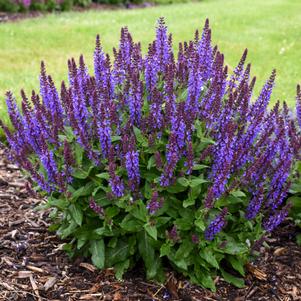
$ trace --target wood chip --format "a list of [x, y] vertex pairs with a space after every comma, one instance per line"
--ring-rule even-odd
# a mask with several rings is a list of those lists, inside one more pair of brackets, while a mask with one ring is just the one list
[[114, 301], [118, 301], [122, 300], [123, 297], [122, 294], [118, 291], [114, 293], [113, 299]]
[[179, 298], [177, 290], [177, 281], [175, 277], [174, 278], [173, 274], [170, 274], [170, 275], [166, 283], [166, 287], [172, 296], [172, 297], [177, 299]]
[[2, 281], [1, 283], [0, 281], [0, 286], [2, 286], [8, 290], [12, 290], [11, 291], [15, 290], [13, 287]]
[[32, 274], [32, 272], [30, 271], [19, 271], [17, 277], [18, 278], [27, 278], [31, 276]]
[[[93, 297], [102, 297], [105, 295], [102, 293], [99, 293], [95, 294], [87, 294], [83, 295], [78, 299], [81, 300], [89, 300], [89, 301], [93, 300]], [[113, 299], [108, 299], [111, 300]]]
[[84, 268], [92, 272], [95, 272], [97, 269], [91, 264], [83, 262], [82, 261], [79, 265], [79, 266]]
[[15, 239], [16, 233], [17, 235], [18, 229], [17, 231], [16, 229], [12, 231], [11, 234], [12, 239]]
[[7, 257], [2, 257], [1, 259], [1, 263], [4, 262], [8, 265], [11, 266], [15, 265], [10, 261], [11, 260]]
[[[8, 223], [9, 227], [11, 227], [15, 225], [18, 225], [24, 223], [25, 220], [22, 218], [23, 219], [16, 220]], [[0, 197], [1, 199], [1, 195]]]
[[263, 281], [267, 280], [267, 276], [266, 273], [256, 267], [251, 264], [247, 264], [246, 266], [249, 272], [258, 279], [261, 280], [265, 280]]
[[41, 301], [41, 296], [40, 298], [38, 287], [32, 275], [28, 278], [30, 278], [30, 282], [34, 291], [34, 292], [38, 298], [39, 301]]
[[40, 268], [34, 266], [28, 265], [26, 265], [26, 269], [27, 268], [32, 271], [42, 273], [44, 273], [44, 270]]
[[55, 277], [49, 277], [47, 281], [46, 282], [43, 287], [45, 291], [47, 291], [51, 288], [53, 287], [57, 280], [57, 278]]
[[277, 248], [274, 252], [273, 254], [276, 256], [280, 256], [286, 253], [286, 249], [287, 251], [286, 247], [280, 247], [282, 248]]

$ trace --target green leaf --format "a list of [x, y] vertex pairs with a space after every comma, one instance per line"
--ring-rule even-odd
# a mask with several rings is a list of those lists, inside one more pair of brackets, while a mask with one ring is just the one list
[[93, 231], [95, 233], [100, 236], [103, 236], [107, 231], [108, 230], [104, 227], [100, 227], [102, 228], [98, 228]]
[[176, 252], [175, 257], [177, 259], [184, 259], [188, 257], [193, 249], [194, 249], [195, 245], [192, 243], [191, 239], [184, 239]]
[[120, 210], [118, 207], [114, 206], [110, 207], [109, 206], [106, 210], [105, 208], [105, 214], [106, 218], [109, 218], [110, 219], [117, 215], [119, 215], [117, 214], [121, 211]]
[[127, 260], [120, 262], [114, 265], [115, 276], [117, 280], [122, 280], [122, 277], [126, 270], [129, 268], [130, 264], [130, 260], [128, 258]]
[[137, 206], [133, 206], [130, 212], [133, 216], [142, 221], [145, 222], [147, 221], [148, 212], [145, 204], [141, 201], [138, 201], [134, 204]]
[[118, 238], [116, 237], [112, 237], [114, 238], [110, 239], [109, 243], [106, 245], [110, 248], [115, 248], [118, 242]]
[[289, 197], [287, 201], [292, 203], [292, 207], [293, 209], [298, 208], [299, 211], [301, 208], [301, 197], [295, 196], [291, 196], [293, 197]]
[[216, 259], [211, 250], [205, 249], [200, 252], [200, 256], [208, 263], [212, 266], [217, 269], [219, 269], [219, 264]]
[[51, 197], [49, 197], [47, 201], [47, 204], [48, 208], [53, 207], [55, 207], [61, 210], [65, 210], [67, 207], [69, 203], [70, 202], [66, 199], [58, 199]]
[[204, 231], [206, 227], [204, 221], [202, 217], [198, 218], [200, 219], [195, 220], [194, 224], [202, 231]]
[[159, 182], [159, 178], [157, 173], [149, 171], [145, 169], [141, 169], [140, 172], [140, 174], [141, 178], [145, 179], [150, 182], [152, 182], [156, 181], [157, 178]]
[[85, 179], [89, 176], [88, 172], [85, 171], [81, 169], [75, 169], [73, 173], [72, 174], [73, 177], [79, 179]]
[[231, 264], [233, 268], [237, 271], [243, 276], [245, 276], [245, 274], [244, 265], [242, 261], [233, 256], [228, 256], [227, 258], [228, 260]]
[[129, 253], [130, 255], [134, 255], [135, 254], [137, 250], [136, 245], [137, 244], [136, 235], [134, 235], [130, 236], [127, 240], [127, 242], [129, 246]]
[[156, 217], [156, 224], [157, 228], [158, 228], [166, 224], [171, 218], [172, 217]]
[[177, 181], [180, 185], [184, 187], [188, 187], [190, 183], [189, 180], [184, 177], [181, 177], [177, 179]]
[[71, 127], [65, 126], [64, 128], [64, 132], [67, 138], [68, 143], [69, 142], [72, 142], [74, 140], [75, 136]]
[[143, 226], [147, 233], [155, 240], [157, 240], [157, 230], [156, 226], [152, 225], [151, 225], [148, 223]]
[[82, 163], [84, 151], [78, 143], [76, 143], [75, 146], [75, 155], [76, 163], [79, 165], [83, 164]]
[[71, 216], [76, 223], [77, 225], [81, 226], [83, 218], [83, 213], [81, 209], [78, 205], [74, 204], [71, 204], [68, 209], [69, 209], [69, 211], [71, 215]]
[[160, 252], [160, 257], [167, 256], [170, 254], [171, 248], [170, 242], [169, 241], [161, 245]]
[[293, 183], [291, 186], [289, 191], [294, 194], [300, 192], [301, 192], [301, 182], [300, 184], [298, 183]]
[[183, 207], [186, 208], [190, 206], [194, 205], [196, 200], [194, 198], [190, 198], [189, 196], [189, 198], [183, 201]]
[[119, 239], [115, 247], [113, 248], [106, 248], [106, 266], [112, 266], [119, 262], [123, 262], [124, 261], [128, 258], [129, 254], [129, 245], [127, 241], [121, 240]]
[[105, 192], [101, 191], [99, 192], [94, 195], [94, 199], [96, 203], [103, 207], [105, 207], [112, 204], [112, 202], [110, 199], [109, 201]]
[[204, 183], [207, 183], [208, 181], [204, 179], [200, 178], [195, 178], [191, 180], [190, 183], [190, 187], [196, 187]]
[[86, 196], [90, 196], [95, 188], [94, 183], [90, 182], [89, 181], [86, 185], [81, 187], [72, 193], [72, 201], [74, 201], [78, 199], [80, 197]]
[[141, 231], [137, 234], [138, 246], [139, 252], [145, 264], [147, 274], [147, 278], [150, 279], [155, 278], [155, 277], [158, 272], [158, 267], [155, 263], [155, 251], [152, 245], [151, 244], [151, 239], [146, 232], [147, 231]]
[[203, 137], [202, 136], [201, 142], [204, 144], [215, 144], [215, 141], [209, 138]]
[[80, 179], [86, 179], [90, 174], [94, 167], [93, 165], [90, 165], [88, 169], [87, 170], [82, 168], [75, 169], [73, 173], [72, 174], [73, 177]]
[[189, 230], [191, 229], [193, 224], [193, 220], [186, 218], [179, 218], [175, 220], [175, 224], [179, 230]]
[[209, 166], [201, 164], [196, 164], [193, 166], [193, 170], [201, 170], [207, 168], [209, 168]]
[[148, 145], [148, 141], [143, 135], [141, 131], [141, 130], [134, 126], [133, 129], [138, 143], [142, 145], [143, 147], [147, 147]]
[[185, 259], [173, 259], [172, 262], [179, 268], [185, 271], [187, 271], [188, 267], [187, 268], [187, 263]]
[[244, 203], [245, 201], [243, 199], [236, 197], [232, 195], [228, 195], [230, 196], [222, 197], [215, 202], [215, 207], [218, 208], [228, 206], [234, 206], [236, 212], [237, 210], [237, 204]]
[[301, 233], [299, 233], [296, 237], [297, 244], [300, 246], [301, 246]]
[[222, 249], [223, 252], [229, 254], [234, 255], [243, 254], [247, 252], [248, 252], [248, 248], [245, 244], [241, 243], [239, 243], [232, 241], [228, 241], [225, 247], [225, 248]]
[[126, 231], [131, 232], [139, 232], [142, 228], [143, 230], [143, 223], [130, 215], [127, 215], [122, 221], [120, 224], [120, 227]]
[[87, 238], [85, 237], [81, 237], [77, 239], [77, 248], [78, 250], [82, 248], [85, 244], [87, 242]]
[[208, 272], [202, 271], [200, 275], [198, 275], [198, 278], [202, 286], [206, 288], [211, 289], [214, 293], [216, 290], [215, 284], [214, 282], [211, 275]]
[[109, 173], [105, 172], [99, 174], [97, 174], [96, 177], [107, 180], [109, 180], [110, 176]]
[[245, 285], [244, 280], [240, 278], [238, 278], [226, 272], [222, 269], [220, 269], [223, 277], [226, 282], [227, 280], [227, 282], [232, 284], [239, 288], [243, 288]]
[[188, 93], [188, 89], [183, 89], [183, 90], [179, 96], [179, 99], [184, 100], [186, 100]]
[[152, 189], [150, 183], [146, 181], [144, 187], [144, 194], [145, 198], [150, 199], [152, 195]]
[[153, 156], [151, 156], [148, 161], [147, 168], [147, 170], [149, 170], [156, 165], [155, 162], [155, 157]]
[[229, 193], [234, 196], [239, 198], [240, 197], [246, 197], [246, 194], [243, 192], [239, 190], [235, 190], [237, 191], [233, 191]]
[[111, 136], [111, 142], [121, 141], [119, 140], [121, 140], [121, 136]]
[[89, 250], [91, 252], [92, 256], [91, 258], [92, 262], [97, 268], [102, 269], [104, 268], [105, 256], [105, 250], [104, 241], [102, 240], [95, 240], [91, 242], [91, 244]]
[[183, 186], [180, 184], [175, 184], [166, 188], [167, 192], [174, 194], [176, 194], [184, 191], [187, 190], [187, 187]]
[[72, 221], [68, 224], [63, 224], [57, 231], [58, 236], [59, 236], [63, 239], [67, 238], [70, 235], [75, 232], [77, 227], [78, 227], [77, 223], [73, 220], [70, 220]]

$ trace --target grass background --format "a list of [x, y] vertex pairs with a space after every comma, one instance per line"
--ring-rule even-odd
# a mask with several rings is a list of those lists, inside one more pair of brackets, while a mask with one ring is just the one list
[[252, 74], [257, 76], [257, 93], [273, 68], [277, 69], [278, 76], [272, 102], [286, 99], [290, 105], [294, 105], [296, 83], [301, 81], [301, 0], [204, 0], [200, 2], [177, 4], [132, 10], [94, 11], [61, 13], [57, 15], [53, 14], [46, 17], [26, 20], [13, 23], [0, 24], [0, 117], [6, 120], [4, 97], [5, 91], [12, 90], [19, 98], [19, 89], [24, 88], [26, 92], [30, 93], [31, 89], [38, 89], [38, 78], [40, 61], [45, 60], [48, 71], [54, 78], [57, 83], [66, 78], [66, 65], [67, 59], [73, 56], [77, 58], [80, 54], [84, 54], [87, 63], [91, 68], [95, 36], [99, 32], [105, 50], [111, 52], [112, 47], [118, 45], [120, 27], [127, 25], [132, 33], [136, 41], [141, 40], [145, 52], [149, 43], [154, 37], [154, 27], [158, 17], [165, 16], [170, 31], [174, 35], [175, 49], [178, 41], [192, 39], [196, 28], [202, 28], [206, 17], [209, 17], [213, 33], [213, 41], [218, 44], [220, 49], [225, 55], [226, 63], [233, 68], [237, 63], [244, 49], [249, 48], [249, 60], [252, 64]]

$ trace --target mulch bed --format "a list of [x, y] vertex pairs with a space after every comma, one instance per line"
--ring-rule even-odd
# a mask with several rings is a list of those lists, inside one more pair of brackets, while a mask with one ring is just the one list
[[47, 230], [49, 223], [47, 212], [35, 211], [34, 208], [44, 200], [30, 196], [26, 189], [26, 180], [16, 166], [12, 165], [5, 159], [3, 150], [0, 150], [0, 300], [53, 300], [111, 300], [115, 301], [134, 300], [229, 300], [237, 301], [250, 300], [301, 300], [301, 248], [295, 244], [296, 229], [288, 221], [267, 240], [270, 248], [262, 251], [262, 256], [247, 267], [248, 273], [246, 277], [246, 288], [238, 289], [228, 284], [221, 279], [216, 279], [218, 289], [216, 293], [192, 285], [187, 281], [171, 271], [167, 272], [169, 281], [164, 285], [159, 285], [153, 282], [146, 281], [143, 276], [143, 271], [141, 267], [137, 267], [135, 271], [128, 273], [122, 282], [116, 281], [112, 270], [97, 271], [87, 259], [79, 258], [73, 263], [62, 250], [63, 242]]
[[[82, 12], [92, 10], [105, 10], [128, 9], [132, 9], [143, 8], [153, 6], [156, 4], [148, 2], [144, 2], [140, 4], [125, 3], [125, 4], [114, 5], [106, 4], [93, 3], [88, 7], [74, 7], [73, 6], [72, 11]], [[20, 13], [16, 13], [2, 12], [0, 10], [0, 23], [10, 22], [14, 22], [19, 21], [24, 19], [42, 17], [46, 15], [51, 14], [51, 12], [32, 11]], [[60, 13], [62, 12], [58, 11], [53, 13], [57, 14], [62, 14]]]

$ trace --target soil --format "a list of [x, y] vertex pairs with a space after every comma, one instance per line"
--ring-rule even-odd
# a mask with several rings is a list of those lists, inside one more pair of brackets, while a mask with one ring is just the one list
[[111, 268], [100, 272], [94, 268], [89, 261], [81, 257], [72, 262], [62, 249], [64, 242], [48, 231], [49, 221], [47, 212], [36, 211], [35, 207], [45, 201], [27, 192], [26, 186], [27, 181], [15, 165], [11, 164], [5, 159], [4, 151], [0, 149], [0, 300], [10, 301], [15, 300], [25, 301], [38, 300], [66, 300], [70, 301], [87, 300], [110, 300], [114, 301], [139, 300], [143, 301], [150, 300], [231, 300], [235, 301], [252, 300], [275, 300], [280, 301], [301, 300], [301, 247], [296, 245], [295, 240], [297, 229], [287, 220], [267, 241], [269, 248], [261, 250], [261, 256], [247, 266], [246, 287], [239, 289], [227, 283], [221, 278], [216, 278], [217, 288], [217, 293], [192, 285], [172, 271], [168, 271], [168, 281], [163, 285], [145, 280], [142, 268], [138, 266], [135, 270], [127, 274], [124, 281], [117, 281]]
[[[136, 4], [128, 3], [116, 5], [104, 4], [93, 3], [88, 7], [74, 7], [73, 6], [72, 11], [84, 12], [84, 11], [93, 10], [107, 10], [128, 9], [132, 9], [143, 8], [153, 6], [156, 4], [148, 2], [144, 2], [140, 4]], [[1, 12], [0, 10], [0, 23], [10, 22], [14, 22], [19, 21], [24, 19], [42, 17], [46, 15], [51, 14], [51, 12], [32, 11], [15, 13], [5, 12]], [[58, 11], [56, 12], [52, 12], [56, 14], [60, 14], [63, 12]]]

